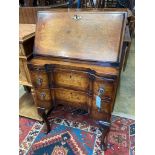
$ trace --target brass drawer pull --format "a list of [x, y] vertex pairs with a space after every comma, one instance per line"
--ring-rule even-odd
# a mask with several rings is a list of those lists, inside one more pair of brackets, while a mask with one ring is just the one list
[[37, 85], [40, 86], [42, 85], [43, 80], [40, 78], [38, 78], [37, 81]]
[[105, 89], [103, 88], [99, 88], [98, 92], [98, 96], [101, 96], [99, 97], [103, 96], [103, 95], [105, 91]]
[[45, 100], [46, 95], [45, 92], [42, 92], [41, 94], [40, 92], [41, 100]]

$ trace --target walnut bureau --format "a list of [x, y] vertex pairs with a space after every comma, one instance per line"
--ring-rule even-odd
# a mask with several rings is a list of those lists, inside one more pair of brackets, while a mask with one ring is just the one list
[[122, 48], [127, 15], [127, 12], [121, 11], [76, 11], [72, 10], [68, 11], [57, 11], [42, 11], [38, 12], [38, 19], [36, 28], [33, 58], [28, 63], [28, 67], [30, 72], [33, 88], [33, 94], [36, 105], [38, 109], [38, 112], [42, 117], [46, 123], [48, 132], [51, 128], [47, 119], [46, 110], [52, 110], [60, 104], [65, 106], [67, 108], [75, 108], [84, 110], [88, 112], [88, 116], [95, 120], [102, 129], [102, 148], [106, 150], [106, 136], [109, 130], [111, 114], [113, 110], [114, 106], [117, 88], [119, 83], [119, 79], [121, 70], [122, 54]]
[[26, 90], [28, 90], [28, 87], [31, 87], [32, 85], [30, 76], [29, 71], [27, 65], [27, 61], [32, 55], [34, 43], [35, 27], [36, 27], [35, 24], [19, 24], [19, 76], [20, 84], [23, 85]]

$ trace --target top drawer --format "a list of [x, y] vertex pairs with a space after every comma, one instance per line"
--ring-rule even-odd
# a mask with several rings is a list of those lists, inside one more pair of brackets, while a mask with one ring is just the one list
[[45, 70], [44, 66], [38, 66], [28, 65], [30, 72], [32, 83], [33, 87], [38, 88], [49, 88], [48, 76]]
[[76, 70], [65, 69], [55, 68], [53, 72], [54, 74], [54, 82], [56, 87], [60, 87], [72, 89], [77, 90], [83, 91], [87, 92], [89, 88], [89, 81], [88, 74], [85, 72], [80, 71]]
[[97, 77], [97, 75], [93, 84], [93, 89], [94, 95], [98, 96], [99, 95], [102, 99], [112, 101], [114, 97], [115, 93], [117, 80], [116, 77]]

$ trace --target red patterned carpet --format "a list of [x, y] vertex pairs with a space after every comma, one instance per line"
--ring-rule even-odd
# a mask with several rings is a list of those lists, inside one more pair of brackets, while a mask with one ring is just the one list
[[101, 132], [98, 127], [95, 126], [94, 122], [85, 116], [76, 115], [74, 116], [65, 112], [56, 111], [48, 118], [51, 122], [51, 127], [52, 129], [50, 133], [46, 135], [44, 132], [44, 124], [27, 118], [21, 117], [19, 118], [20, 126], [19, 135], [20, 147], [19, 154], [22, 155], [28, 154], [29, 155], [104, 155], [102, 154], [109, 155], [135, 155], [135, 122], [134, 120], [116, 116], [112, 116], [112, 122], [110, 132], [108, 138], [108, 147], [107, 151], [103, 152], [100, 147], [100, 140]]
[[23, 143], [22, 142], [28, 134], [29, 132], [32, 128], [36, 121], [24, 118], [25, 117], [20, 117], [19, 122], [19, 144]]

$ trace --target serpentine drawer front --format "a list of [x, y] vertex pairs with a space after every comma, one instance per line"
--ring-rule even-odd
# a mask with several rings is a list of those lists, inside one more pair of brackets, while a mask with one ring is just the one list
[[86, 110], [88, 111], [87, 115], [96, 121], [96, 122], [102, 130], [101, 144], [105, 150], [105, 136], [109, 130], [111, 114], [113, 110], [115, 101], [117, 86], [118, 88], [119, 79], [121, 72], [121, 66], [123, 58], [122, 49], [125, 28], [126, 24], [127, 14], [127, 10], [118, 10], [116, 9], [112, 11], [87, 10], [83, 11], [80, 10], [76, 11], [71, 9], [67, 10], [40, 11], [39, 10], [35, 35], [35, 41], [33, 55], [32, 59], [29, 60], [28, 65], [30, 71], [33, 87], [32, 89], [35, 103], [37, 107], [39, 115], [43, 118], [47, 126], [48, 131], [51, 129], [47, 118], [46, 111], [47, 109], [51, 111], [51, 115], [54, 110], [59, 104], [63, 105], [65, 109], [78, 109], [83, 114]]
[[[47, 102], [52, 102], [52, 98], [56, 104], [63, 104], [68, 106], [81, 108], [85, 109], [89, 111], [96, 111], [96, 113], [105, 113], [109, 114], [112, 112], [113, 108], [113, 103], [116, 87], [116, 76], [100, 76], [95, 74], [95, 71], [87, 69], [88, 70], [83, 71], [77, 70], [73, 68], [71, 69], [64, 68], [64, 67], [60, 65], [57, 68], [56, 65], [47, 65], [45, 64], [44, 66], [40, 66], [30, 65], [30, 66], [32, 79], [35, 90], [36, 97], [39, 102], [39, 106], [43, 107], [44, 107], [44, 101]], [[96, 101], [96, 97], [99, 97], [101, 100], [100, 107], [97, 106]], [[42, 101], [43, 106], [41, 104]]]

